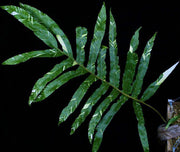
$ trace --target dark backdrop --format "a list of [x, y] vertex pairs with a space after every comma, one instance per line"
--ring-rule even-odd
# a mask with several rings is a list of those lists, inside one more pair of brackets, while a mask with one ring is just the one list
[[[59, 59], [34, 59], [25, 63], [14, 66], [4, 66], [0, 65], [0, 137], [3, 151], [14, 150], [20, 150], [33, 152], [38, 151], [66, 151], [91, 152], [91, 146], [88, 141], [87, 134], [88, 123], [90, 116], [85, 122], [71, 137], [69, 134], [71, 124], [78, 114], [80, 108], [64, 123], [60, 126], [57, 125], [60, 112], [66, 106], [74, 92], [82, 80], [82, 78], [78, 78], [65, 85], [43, 102], [28, 106], [28, 97], [36, 80], [48, 71], [57, 63], [59, 63]], [[178, 4], [170, 3], [146, 3], [141, 1], [134, 3], [128, 1], [124, 2], [120, 2], [116, 0], [106, 0], [107, 9], [111, 8], [117, 22], [118, 38], [118, 44], [120, 59], [122, 70], [124, 65], [131, 37], [137, 28], [143, 26], [140, 35], [140, 45], [137, 54], [141, 54], [144, 47], [149, 38], [156, 32], [158, 33], [152, 53], [151, 61], [148, 72], [145, 78], [144, 89], [152, 82], [164, 71], [179, 60], [180, 54], [179, 42], [180, 28], [180, 10]], [[91, 34], [88, 36], [92, 37], [93, 28], [95, 24], [98, 13], [102, 5], [103, 0], [70, 1], [68, 0], [64, 1], [50, 0], [52, 1], [32, 0], [1, 0], [0, 5], [8, 5], [13, 4], [18, 5], [19, 2], [26, 3], [35, 7], [46, 13], [58, 23], [72, 43], [73, 48], [75, 51], [75, 27], [80, 26], [85, 26]], [[123, 106], [105, 132], [104, 139], [100, 149], [101, 152], [116, 151], [136, 151], [141, 152], [142, 150], [137, 132], [136, 121], [133, 111], [131, 100]], [[26, 28], [11, 16], [4, 11], [0, 9], [0, 61], [2, 63], [6, 59], [17, 54], [33, 50], [47, 49], [46, 45], [35, 37], [33, 33]], [[168, 98], [175, 98], [180, 96], [179, 87], [180, 66], [179, 65], [176, 69], [160, 88], [157, 93], [147, 102], [156, 108], [166, 117], [166, 107]], [[150, 109], [143, 106], [151, 151], [155, 151], [164, 152], [164, 145], [158, 141], [156, 131], [158, 126], [163, 123], [159, 117]]]

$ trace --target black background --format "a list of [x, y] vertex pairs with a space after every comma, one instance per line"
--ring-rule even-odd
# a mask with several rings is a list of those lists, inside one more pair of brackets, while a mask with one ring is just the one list
[[[60, 59], [33, 59], [25, 63], [14, 66], [4, 66], [0, 65], [0, 134], [2, 151], [15, 150], [20, 150], [33, 152], [38, 151], [66, 151], [91, 152], [91, 146], [88, 141], [87, 134], [88, 124], [90, 117], [84, 123], [71, 137], [69, 134], [71, 125], [73, 121], [79, 113], [80, 108], [64, 123], [58, 127], [58, 118], [61, 111], [67, 104], [76, 89], [84, 77], [77, 78], [62, 87], [47, 99], [42, 102], [28, 106], [28, 97], [35, 82], [39, 78], [53, 67]], [[148, 40], [156, 31], [158, 33], [152, 53], [149, 69], [144, 82], [143, 90], [152, 82], [157, 79], [160, 74], [179, 60], [180, 54], [179, 42], [180, 40], [180, 11], [178, 4], [165, 2], [158, 4], [154, 2], [148, 3], [142, 1], [134, 3], [129, 1], [121, 2], [114, 0], [106, 0], [106, 5], [109, 11], [110, 7], [116, 19], [118, 34], [118, 44], [121, 68], [123, 72], [123, 69], [131, 37], [137, 28], [142, 27], [140, 34], [140, 45], [138, 51], [139, 56]], [[0, 5], [8, 5], [12, 4], [16, 5], [20, 2], [29, 4], [41, 10], [46, 13], [55, 20], [66, 34], [72, 44], [75, 51], [75, 28], [78, 26], [83, 26], [87, 28], [89, 33], [89, 37], [91, 38], [98, 13], [102, 5], [103, 0], [69, 1], [70, 0], [62, 1], [53, 0], [49, 1], [35, 0], [24, 0], [18, 1], [10, 0], [1, 0]], [[100, 151], [104, 152], [111, 151], [136, 151], [141, 152], [142, 150], [137, 131], [136, 121], [131, 102], [130, 100], [122, 108], [115, 117], [107, 129], [101, 146]], [[33, 50], [39, 50], [48, 48], [45, 44], [35, 37], [33, 33], [26, 28], [15, 19], [4, 11], [0, 9], [0, 62], [2, 63], [4, 60], [17, 54]], [[179, 87], [180, 66], [179, 65], [176, 69], [160, 88], [154, 96], [147, 102], [156, 108], [166, 117], [166, 107], [168, 98], [175, 98], [180, 96]], [[155, 151], [164, 152], [164, 145], [157, 140], [157, 127], [164, 122], [149, 108], [143, 105], [151, 152]], [[108, 34], [104, 36], [107, 38]]]

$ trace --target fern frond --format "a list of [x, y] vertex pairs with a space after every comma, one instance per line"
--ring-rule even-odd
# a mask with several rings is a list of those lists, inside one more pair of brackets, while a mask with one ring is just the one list
[[157, 80], [150, 84], [146, 90], [144, 92], [141, 98], [142, 101], [145, 101], [152, 97], [156, 91], [157, 91], [160, 86], [167, 78], [169, 76], [179, 63], [179, 61], [176, 63], [160, 75]]
[[[51, 33], [56, 36], [58, 40], [61, 45], [64, 52], [66, 54], [71, 57], [73, 57], [73, 55], [71, 45], [67, 37], [57, 24], [54, 20], [53, 20], [46, 14], [35, 8], [25, 4], [20, 3], [20, 7], [26, 11], [31, 17], [31, 19], [36, 21], [42, 25], [43, 26], [47, 28], [49, 34], [50, 33]], [[23, 24], [25, 23], [23, 22], [22, 22]], [[41, 30], [41, 29], [42, 28], [38, 29]], [[32, 23], [33, 25], [33, 22]]]
[[[107, 91], [109, 87], [106, 83], [102, 83], [100, 87], [97, 89], [95, 91], [87, 101], [84, 105], [79, 115], [76, 119], [72, 125], [71, 130], [71, 134], [73, 134], [78, 127], [83, 123], [86, 118], [90, 113], [93, 107], [99, 100]], [[91, 142], [92, 138], [91, 133], [89, 136], [90, 137], [89, 139]]]
[[[127, 98], [122, 95], [118, 101], [112, 105], [110, 109], [105, 115], [102, 119], [101, 122], [100, 120], [101, 116], [96, 123], [95, 125], [91, 119], [90, 124], [94, 126], [90, 127], [94, 129], [89, 129], [89, 138], [91, 142], [92, 140], [92, 138], [95, 131], [95, 126], [97, 131], [94, 138], [93, 148], [93, 152], [97, 152], [102, 141], [104, 131], [109, 124], [113, 117], [119, 110], [122, 105], [129, 99]], [[136, 66], [138, 58], [137, 54], [134, 52], [137, 50], [139, 43], [139, 33], [140, 27], [135, 33], [132, 38], [130, 43], [130, 47], [128, 52], [127, 55], [127, 60], [124, 73], [123, 76], [122, 84], [123, 92], [125, 92], [128, 94], [130, 94], [132, 89], [131, 85], [134, 77]], [[114, 20], [112, 16], [112, 14], [110, 14], [110, 29], [113, 28], [117, 28], [115, 26], [113, 27], [111, 23], [112, 22], [114, 22]], [[113, 95], [114, 99], [112, 101], [116, 99], [118, 97], [119, 93]], [[106, 109], [108, 107], [111, 101], [108, 103], [107, 101], [104, 105], [106, 105]], [[104, 109], [104, 107], [99, 108], [102, 109]], [[111, 33], [108, 34], [111, 35]], [[100, 123], [98, 124], [99, 121]], [[103, 102], [101, 103], [103, 104]]]
[[24, 62], [28, 61], [28, 60], [33, 58], [48, 57], [59, 57], [63, 55], [59, 50], [55, 49], [49, 49], [45, 50], [41, 50], [28, 52], [17, 55], [11, 58], [10, 58], [1, 64], [6, 65], [14, 65]]
[[1, 8], [5, 10], [12, 15], [19, 21], [23, 24], [28, 28], [33, 31], [36, 36], [40, 39], [47, 45], [52, 48], [57, 48], [57, 43], [56, 39], [53, 35], [53, 34], [49, 32], [49, 31], [45, 26], [40, 23], [32, 16], [25, 10], [19, 7], [15, 6], [2, 6]]
[[[147, 43], [143, 53], [139, 64], [138, 69], [136, 76], [136, 78], [133, 84], [133, 87], [132, 96], [137, 98], [141, 91], [142, 86], [143, 84], [143, 80], [148, 68], [150, 58], [151, 54], [151, 51], [154, 44], [155, 36], [156, 38], [156, 32], [153, 36]], [[134, 101], [133, 100], [133, 105], [135, 114], [138, 122], [138, 130], [140, 138], [144, 151], [149, 151], [149, 147], [147, 134], [145, 126], [145, 122], [144, 120], [142, 108], [140, 104]]]
[[127, 58], [125, 67], [125, 71], [124, 71], [122, 84], [123, 92], [128, 93], [126, 94], [130, 94], [132, 90], [132, 84], [134, 77], [136, 69], [136, 66], [138, 62], [138, 55], [134, 52], [137, 50], [139, 43], [139, 30], [142, 28], [139, 28], [135, 33], [132, 38], [130, 43], [130, 47], [128, 52], [127, 54]]
[[76, 53], [77, 55], [76, 62], [83, 65], [85, 60], [85, 53], [84, 49], [87, 41], [87, 35], [88, 33], [86, 28], [82, 27], [77, 27], [76, 30]]
[[[63, 109], [62, 113], [60, 115], [59, 120], [59, 124], [60, 124], [66, 120], [70, 115], [72, 113], [73, 113], [81, 101], [88, 89], [93, 83], [97, 79], [92, 75], [90, 75], [80, 86], [75, 93], [69, 103], [67, 107]], [[77, 57], [75, 62], [76, 62], [83, 65], [83, 64], [85, 60], [85, 53], [84, 49], [87, 39], [87, 29], [82, 27], [78, 27], [77, 29], [76, 27], [76, 49]]]
[[98, 57], [97, 64], [97, 76], [101, 78], [102, 80], [106, 80], [106, 73], [107, 75], [106, 69], [106, 65], [105, 58], [106, 60], [107, 47], [106, 46], [102, 46], [101, 50]]
[[[106, 17], [106, 10], [104, 4], [100, 12], [95, 26], [93, 38], [91, 42], [89, 59], [88, 63], [87, 68], [90, 72], [95, 73], [96, 67], [95, 69], [95, 64], [101, 47], [101, 43], [103, 39], [105, 33]], [[66, 120], [69, 115], [76, 109], [80, 102], [90, 86], [91, 86], [91, 84], [97, 80], [95, 76], [94, 78], [94, 75], [90, 75], [80, 86], [75, 93], [72, 98], [70, 102], [67, 107], [65, 107], [61, 114], [59, 119], [59, 123], [60, 123]], [[77, 56], [80, 56], [79, 51], [77, 51]]]
[[103, 5], [98, 15], [98, 16], [94, 30], [94, 33], [93, 38], [91, 42], [89, 56], [88, 65], [87, 63], [87, 68], [90, 72], [95, 73], [95, 64], [100, 50], [102, 41], [105, 33], [106, 23], [106, 10], [105, 5]]
[[[89, 98], [82, 109], [80, 114], [79, 115], [76, 119], [72, 126], [71, 130], [71, 134], [73, 134], [78, 127], [83, 123], [85, 119], [89, 114], [91, 111], [93, 106], [98, 102], [101, 97], [101, 96], [105, 94], [109, 87], [110, 86], [103, 82], [102, 83], [99, 88], [95, 90], [95, 91]], [[106, 52], [107, 48], [105, 47], [103, 47], [100, 52], [99, 57], [98, 55], [97, 68], [97, 76], [101, 78], [103, 80], [107, 79], [106, 78], [106, 62], [105, 64]]]
[[84, 71], [80, 66], [78, 69], [73, 71], [69, 71], [61, 75], [57, 78], [51, 82], [44, 88], [34, 102], [36, 102], [41, 101], [45, 99], [52, 94], [55, 90], [59, 89], [59, 88], [70, 80], [74, 78], [85, 74], [86, 73], [88, 72]]
[[148, 41], [145, 47], [144, 51], [140, 60], [140, 62], [138, 68], [137, 75], [136, 73], [136, 78], [133, 84], [133, 87], [132, 96], [136, 97], [140, 94], [143, 83], [143, 80], [147, 71], [150, 59], [151, 53], [151, 51], [153, 47], [155, 38], [157, 33], [155, 33], [152, 38]]
[[88, 137], [91, 144], [94, 136], [94, 135], [96, 127], [100, 121], [103, 115], [103, 114], [109, 106], [111, 102], [115, 100], [119, 95], [119, 92], [114, 89], [111, 92], [104, 101], [101, 102], [101, 103], [96, 110], [91, 119], [89, 124], [88, 133]]
[[36, 99], [38, 96], [46, 86], [47, 84], [53, 80], [65, 70], [68, 69], [68, 68], [73, 66], [73, 61], [71, 59], [67, 59], [65, 60], [60, 63], [55, 65], [52, 70], [51, 70], [47, 73], [41, 78], [36, 82], [32, 90], [31, 94], [29, 98], [29, 105], [31, 105], [34, 101], [35, 103]]
[[[106, 29], [106, 8], [104, 3], [100, 11], [95, 25], [93, 37], [91, 41], [88, 61], [86, 66], [85, 63], [85, 50], [84, 50], [87, 40], [87, 29], [84, 27], [76, 27], [76, 60], [74, 57], [70, 42], [65, 34], [55, 21], [50, 18], [49, 16], [37, 9], [28, 5], [20, 4], [20, 7], [14, 6], [2, 6], [1, 8], [5, 10], [12, 15], [19, 21], [32, 31], [40, 39], [51, 49], [34, 51], [23, 53], [13, 57], [2, 63], [5, 65], [15, 65], [33, 58], [42, 57], [53, 57], [66, 56], [66, 59], [56, 65], [36, 82], [32, 90], [29, 100], [30, 105], [34, 102], [38, 102], [44, 100], [62, 86], [72, 79], [79, 76], [87, 74], [87, 78], [82, 82], [77, 90], [76, 90], [69, 103], [62, 111], [59, 118], [59, 124], [66, 120], [76, 109], [86, 94], [88, 90], [94, 82], [99, 81], [100, 85], [90, 96], [85, 103], [78, 117], [77, 117], [72, 125], [71, 134], [73, 134], [78, 127], [82, 124], [91, 111], [95, 104], [99, 103], [90, 121], [88, 131], [88, 137], [90, 142], [93, 143], [93, 152], [97, 152], [102, 141], [104, 132], [107, 127], [115, 115], [126, 102], [129, 99], [133, 99], [133, 105], [135, 114], [138, 121], [138, 130], [142, 145], [145, 152], [149, 152], [149, 147], [146, 129], [141, 105], [139, 103], [147, 105], [149, 107], [161, 116], [157, 110], [144, 102], [150, 98], [156, 91], [178, 64], [178, 62], [159, 76], [157, 80], [149, 85], [149, 86], [144, 92], [139, 101], [138, 97], [141, 92], [144, 77], [148, 68], [150, 57], [156, 34], [148, 41], [143, 53], [136, 73], [136, 68], [138, 61], [138, 56], [135, 51], [137, 50], [139, 43], [139, 32], [141, 28], [138, 29], [133, 36], [130, 42], [130, 47], [127, 53], [127, 58], [121, 84], [120, 83], [120, 69], [117, 44], [117, 39], [116, 41], [117, 33], [115, 20], [110, 10], [109, 39], [108, 47], [103, 46], [102, 43]], [[109, 57], [110, 65], [109, 73], [107, 72], [107, 68], [106, 58]], [[60, 42], [61, 49], [57, 47]], [[107, 56], [107, 49], [109, 52], [109, 56]], [[105, 96], [103, 101], [100, 99]], [[76, 69], [70, 68], [76, 66]], [[122, 90], [118, 89], [122, 86]]]
[[79, 87], [74, 94], [67, 107], [64, 108], [60, 115], [59, 122], [59, 124], [63, 122], [69, 117], [71, 113], [73, 113], [81, 101], [85, 94], [89, 88], [93, 83], [94, 82], [96, 81], [95, 77], [92, 75], [90, 75]]
[[117, 55], [118, 51], [116, 37], [117, 37], [116, 24], [113, 16], [111, 12], [110, 11], [110, 16], [109, 33], [109, 46], [110, 62], [110, 68], [109, 79], [111, 80], [109, 80], [111, 84], [118, 88], [118, 87], [120, 83], [120, 74], [119, 57]]
[[[116, 24], [113, 16], [111, 12], [110, 14], [110, 18], [109, 33], [109, 49], [110, 61], [110, 65], [109, 80], [111, 84], [117, 88], [119, 88], [120, 80], [120, 74], [119, 59], [117, 55], [117, 51], [116, 32]], [[104, 101], [102, 101], [100, 105], [97, 108], [91, 120], [90, 120], [88, 132], [89, 141], [92, 142], [95, 130], [96, 127], [99, 122], [100, 121], [103, 114], [109, 106], [111, 102], [115, 100], [118, 96], [120, 93], [116, 90], [114, 88]]]

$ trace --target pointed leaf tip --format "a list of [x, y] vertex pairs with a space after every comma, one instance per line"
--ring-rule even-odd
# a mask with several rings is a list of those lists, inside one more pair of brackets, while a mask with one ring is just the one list
[[71, 130], [70, 135], [73, 135], [75, 131], [74, 127], [73, 129], [72, 127]]
[[144, 92], [141, 98], [141, 100], [145, 101], [149, 99], [149, 98], [153, 96], [160, 86], [173, 71], [179, 63], [179, 61], [177, 62], [172, 66], [160, 75], [158, 79], [149, 85], [148, 87]]
[[59, 127], [62, 122], [60, 121], [59, 121], [58, 124]]
[[106, 5], [104, 1], [103, 4], [104, 8]]
[[135, 32], [132, 38], [131, 37], [130, 46], [129, 52], [133, 53], [134, 52], [137, 50], [139, 43], [139, 32], [142, 27], [139, 27]]
[[136, 30], [139, 31], [142, 29], [142, 26], [141, 26]]
[[20, 6], [23, 6], [26, 5], [20, 2], [19, 3]]
[[28, 106], [32, 107], [31, 106], [32, 102], [30, 104], [28, 101]]
[[5, 9], [5, 6], [0, 6], [1, 9]]
[[135, 32], [135, 34], [139, 34], [139, 33], [142, 28], [142, 26], [140, 26]]
[[173, 71], [179, 63], [179, 61], [176, 63], [163, 73], [163, 74], [162, 78], [158, 81], [156, 85], [161, 85], [165, 80]]
[[4, 62], [0, 63], [3, 65], [7, 65], [5, 60]]
[[32, 100], [31, 100], [30, 101], [29, 99], [28, 104], [30, 107], [33, 102]]

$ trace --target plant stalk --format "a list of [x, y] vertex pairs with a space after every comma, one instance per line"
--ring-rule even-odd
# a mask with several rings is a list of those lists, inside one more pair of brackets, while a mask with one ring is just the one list
[[159, 111], [150, 105], [146, 103], [145, 102], [131, 96], [125, 93], [118, 88], [114, 86], [105, 80], [101, 78], [92, 72], [88, 70], [85, 66], [78, 63], [74, 58], [69, 56], [62, 51], [58, 48], [55, 48], [58, 50], [63, 54], [75, 62], [76, 64], [77, 65], [84, 69], [87, 73], [89, 73], [95, 77], [97, 79], [107, 84], [117, 91], [121, 94], [129, 98], [130, 99], [134, 100], [134, 101], [144, 105], [148, 107], [154, 111], [156, 113], [157, 113], [164, 123], [165, 123], [167, 122], [165, 118], [163, 117]]

